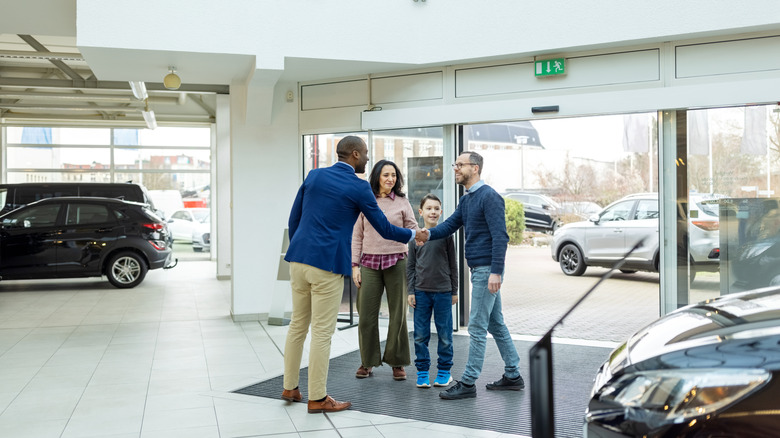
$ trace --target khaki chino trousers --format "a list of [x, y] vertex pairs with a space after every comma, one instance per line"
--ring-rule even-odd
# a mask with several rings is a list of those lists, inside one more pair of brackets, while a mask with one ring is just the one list
[[332, 337], [334, 333], [344, 286], [344, 276], [299, 263], [290, 263], [293, 312], [286, 340], [284, 355], [284, 376], [283, 383], [284, 389], [292, 390], [298, 386], [300, 369], [304, 345], [310, 326], [312, 335], [310, 343], [308, 377], [308, 400], [318, 400], [327, 396], [327, 380]]

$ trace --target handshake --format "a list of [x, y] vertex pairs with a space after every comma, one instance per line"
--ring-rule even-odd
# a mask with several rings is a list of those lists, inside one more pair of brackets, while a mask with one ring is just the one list
[[422, 228], [417, 230], [415, 237], [416, 244], [417, 246], [421, 246], [430, 238], [430, 234], [429, 230], [425, 228]]

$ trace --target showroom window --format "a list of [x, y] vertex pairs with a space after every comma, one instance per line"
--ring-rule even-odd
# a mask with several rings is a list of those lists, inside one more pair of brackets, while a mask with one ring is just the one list
[[780, 258], [780, 105], [757, 105], [742, 107], [690, 110], [677, 116], [685, 119], [687, 142], [677, 145], [687, 159], [684, 165], [678, 163], [678, 184], [685, 188], [677, 201], [685, 218], [681, 232], [684, 251], [681, 258], [678, 253], [679, 266], [678, 275], [688, 280], [679, 283], [690, 286], [687, 296], [678, 296], [678, 306], [745, 290], [780, 284], [780, 272], [777, 262]]
[[[165, 217], [182, 208], [195, 207], [208, 208], [210, 204], [212, 138], [210, 125], [183, 127], [158, 127], [153, 130], [141, 129], [67, 127], [4, 127], [3, 162], [2, 180], [6, 183], [86, 182], [107, 183], [130, 182], [141, 184], [147, 188], [159, 214]], [[185, 241], [191, 239], [190, 232], [183, 236]]]

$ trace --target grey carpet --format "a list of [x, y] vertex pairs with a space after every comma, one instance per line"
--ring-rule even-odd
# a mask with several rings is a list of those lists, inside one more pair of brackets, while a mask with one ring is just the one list
[[[328, 393], [337, 400], [351, 401], [355, 410], [415, 420], [514, 434], [531, 435], [530, 394], [528, 363], [528, 351], [533, 346], [532, 342], [515, 341], [521, 360], [521, 371], [526, 383], [525, 391], [486, 391], [485, 384], [500, 378], [503, 372], [503, 363], [493, 340], [488, 339], [485, 361], [482, 374], [477, 382], [478, 393], [476, 399], [442, 400], [437, 395], [444, 388], [421, 389], [416, 387], [416, 371], [414, 366], [407, 367], [408, 381], [396, 381], [392, 380], [392, 370], [389, 366], [375, 367], [373, 378], [355, 379], [355, 372], [360, 365], [359, 351], [356, 351], [331, 359], [328, 380]], [[582, 436], [583, 418], [595, 372], [609, 354], [610, 349], [557, 344], [553, 346], [554, 377], [555, 421], [556, 438]], [[279, 399], [282, 391], [282, 375], [235, 391], [242, 394]], [[459, 379], [464, 369], [468, 351], [468, 336], [454, 336], [454, 352], [455, 362], [452, 370], [453, 378]], [[432, 359], [432, 372], [435, 376], [436, 346], [436, 335], [432, 334], [430, 343]], [[301, 372], [299, 386], [306, 402], [307, 372], [305, 367]]]

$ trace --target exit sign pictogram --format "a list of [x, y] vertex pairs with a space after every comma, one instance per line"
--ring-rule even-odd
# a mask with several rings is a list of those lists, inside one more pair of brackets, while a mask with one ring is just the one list
[[550, 59], [538, 61], [535, 61], [535, 76], [545, 76], [560, 75], [565, 74], [565, 58], [557, 58], [555, 59]]

